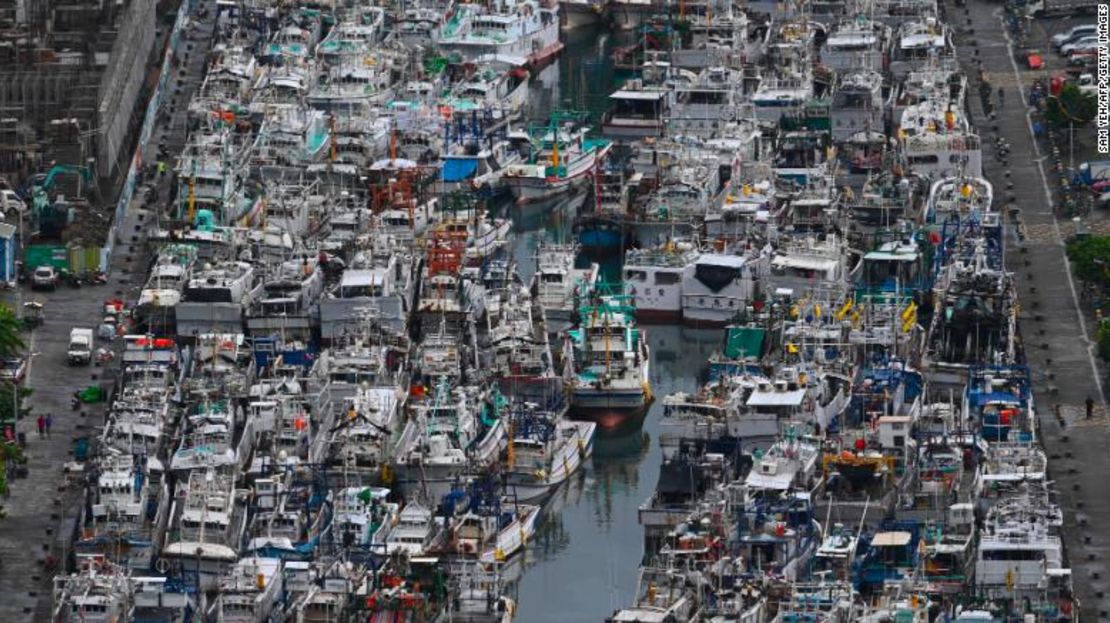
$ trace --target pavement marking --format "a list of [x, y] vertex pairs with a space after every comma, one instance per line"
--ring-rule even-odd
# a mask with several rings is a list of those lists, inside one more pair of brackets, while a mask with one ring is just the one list
[[32, 381], [32, 375], [34, 356], [34, 352], [36, 329], [32, 328], [30, 332], [29, 340], [28, 338], [26, 361], [27, 366], [23, 386], [30, 388]]
[[[1056, 241], [1061, 250], [1065, 272], [1082, 334], [1081, 339], [1086, 345], [1087, 355], [1091, 368], [1100, 403], [1105, 404], [1106, 400], [1095, 355], [1095, 344], [1090, 340], [1083, 312], [1066, 253], [1063, 236], [1053, 206], [1054, 200], [1044, 168], [1041, 151], [1033, 131], [1032, 110], [1027, 108], [1025, 113], [1027, 128], [1031, 140], [1047, 203], [1050, 208], [1050, 214], [1055, 231]], [[1021, 72], [1013, 53], [1013, 48], [1008, 46], [1007, 54], [1013, 69], [1013, 75], [1019, 79], [1016, 86], [1021, 96], [1021, 101], [1027, 101], [1024, 85], [1020, 81]], [[1010, 38], [1001, 9], [996, 9], [994, 14], [1002, 25], [1004, 38], [1010, 43]]]

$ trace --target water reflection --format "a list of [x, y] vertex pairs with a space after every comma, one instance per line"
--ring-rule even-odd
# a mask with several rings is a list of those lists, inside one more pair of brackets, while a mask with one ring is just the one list
[[[556, 493], [523, 566], [526, 570], [515, 590], [519, 601], [517, 621], [528, 623], [576, 621], [599, 621], [632, 599], [637, 579], [637, 569], [643, 555], [643, 534], [638, 522], [638, 506], [651, 494], [657, 480], [661, 456], [655, 438], [661, 405], [658, 400], [650, 409], [641, 429], [612, 436], [600, 436], [595, 442], [595, 453], [582, 474]], [[669, 326], [647, 326], [647, 338], [652, 351], [653, 381], [658, 397], [677, 391], [692, 391], [709, 355], [720, 346], [720, 331], [691, 330]]]
[[[638, 522], [638, 507], [650, 494], [657, 483], [661, 454], [655, 441], [662, 397], [675, 391], [694, 391], [709, 355], [719, 348], [722, 332], [667, 326], [648, 326], [644, 328], [652, 356], [651, 382], [657, 399], [636, 429], [600, 435], [595, 441], [594, 455], [581, 472], [554, 494], [529, 549], [505, 570], [506, 577], [519, 578], [513, 589], [519, 604], [516, 621], [523, 623], [599, 621], [633, 600], [643, 549], [643, 532]], [[590, 28], [574, 31], [566, 41], [565, 56], [534, 79], [530, 101], [532, 118], [543, 119], [553, 107], [585, 109], [599, 120], [621, 78], [613, 70], [610, 54], [613, 43], [621, 45], [629, 34], [612, 35]], [[563, 243], [574, 242], [574, 215], [589, 198], [588, 192], [544, 206], [502, 207], [514, 221], [514, 252], [522, 278], [531, 280], [535, 248], [542, 240]], [[604, 280], [614, 281], [620, 278], [620, 258], [579, 258], [579, 264], [599, 260]]]

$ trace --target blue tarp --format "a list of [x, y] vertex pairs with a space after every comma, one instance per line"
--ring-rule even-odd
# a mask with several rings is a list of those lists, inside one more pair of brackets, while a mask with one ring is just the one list
[[474, 159], [450, 158], [444, 161], [442, 172], [442, 182], [459, 182], [471, 178], [478, 169], [478, 161]]

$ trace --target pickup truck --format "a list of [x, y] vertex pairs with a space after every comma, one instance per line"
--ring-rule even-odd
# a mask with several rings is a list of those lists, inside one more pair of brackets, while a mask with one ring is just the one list
[[71, 331], [69, 345], [67, 351], [67, 357], [70, 365], [85, 365], [89, 364], [92, 358], [92, 352], [94, 344], [94, 334], [92, 329], [82, 328], [73, 328]]

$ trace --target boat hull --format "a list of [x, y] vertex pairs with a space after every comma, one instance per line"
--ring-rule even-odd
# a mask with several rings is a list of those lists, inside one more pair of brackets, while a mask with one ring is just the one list
[[578, 236], [581, 247], [588, 252], [596, 254], [603, 253], [616, 253], [621, 250], [623, 235], [619, 228], [586, 227], [581, 229]]
[[550, 467], [542, 477], [534, 472], [519, 469], [508, 474], [506, 488], [514, 494], [518, 500], [525, 502], [537, 502], [547, 497], [560, 485], [578, 471], [582, 464], [592, 456], [596, 423], [578, 423], [574, 437], [569, 439], [556, 451], [556, 455], [552, 458]]
[[572, 2], [562, 1], [560, 5], [561, 28], [565, 31], [600, 24], [605, 16], [604, 5], [588, 2]]
[[652, 7], [651, 3], [627, 2], [611, 2], [609, 10], [609, 20], [612, 28], [619, 30], [632, 30], [637, 28], [642, 24], [644, 14], [651, 11]]
[[524, 548], [535, 532], [535, 527], [541, 507], [534, 506], [525, 510], [524, 515], [504, 528], [498, 535], [495, 547], [485, 549], [479, 556], [479, 561], [488, 564], [507, 559]]
[[683, 313], [681, 308], [673, 309], [646, 309], [637, 307], [635, 314], [637, 322], [641, 324], [677, 324], [682, 322], [683, 318]]

